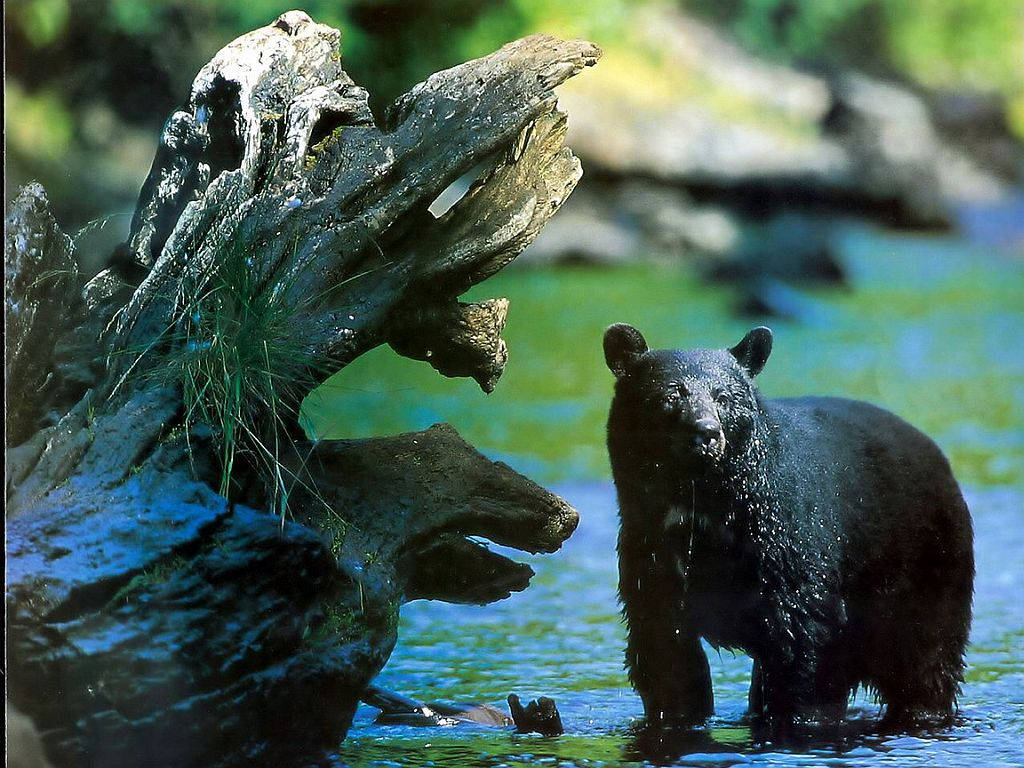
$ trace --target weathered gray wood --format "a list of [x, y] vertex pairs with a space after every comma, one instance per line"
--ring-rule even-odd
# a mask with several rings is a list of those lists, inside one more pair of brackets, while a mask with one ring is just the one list
[[[353, 709], [352, 692], [368, 681], [387, 655], [368, 632], [350, 638], [319, 632], [326, 610], [345, 610], [332, 604], [345, 580], [328, 549], [312, 531], [239, 506], [233, 507], [193, 477], [184, 455], [172, 441], [161, 446], [139, 471], [109, 465], [107, 448], [96, 441], [79, 464], [93, 469], [71, 475], [63, 485], [19, 506], [18, 514], [8, 521], [8, 695], [37, 722], [51, 758], [59, 765], [224, 765], [249, 760], [270, 765], [341, 735]], [[282, 717], [278, 707], [292, 707], [311, 695], [319, 706], [294, 718]]]
[[[389, 109], [384, 125], [374, 124], [365, 93], [340, 69], [336, 32], [294, 11], [228, 45], [198, 75], [186, 105], [168, 120], [126, 242], [114, 266], [82, 287], [70, 269], [58, 292], [39, 293], [36, 279], [73, 256], [38, 190], [30, 190], [13, 214], [5, 260], [15, 265], [6, 310], [19, 326], [7, 362], [23, 383], [56, 378], [65, 394], [41, 408], [24, 397], [18, 442], [7, 463], [9, 699], [36, 721], [51, 756], [65, 765], [240, 765], [289, 763], [343, 739], [360, 694], [394, 647], [400, 603], [418, 597], [484, 604], [526, 587], [533, 571], [482, 546], [478, 537], [530, 552], [554, 552], [576, 526], [576, 513], [564, 502], [501, 464], [492, 464], [445, 426], [394, 438], [308, 443], [289, 410], [253, 413], [248, 427], [276, 441], [276, 478], [242, 456], [226, 499], [217, 494], [223, 428], [188, 413], [180, 381], [168, 373], [188, 339], [181, 332], [233, 260], [255, 292], [288, 319], [274, 330], [305, 351], [306, 368], [287, 383], [296, 399], [358, 355], [384, 342], [448, 375], [471, 376], [490, 392], [504, 367], [506, 299], [460, 304], [458, 296], [511, 261], [562, 203], [580, 177], [579, 163], [562, 144], [566, 126], [551, 89], [598, 57], [593, 45], [534, 36], [427, 79]], [[437, 220], [426, 210], [436, 196], [469, 168], [485, 168], [464, 198]], [[288, 522], [259, 510], [278, 508], [283, 488], [288, 491]], [[145, 275], [134, 288], [123, 282], [134, 269]]]
[[54, 218], [44, 189], [35, 182], [20, 190], [5, 221], [5, 340], [6, 446], [17, 446], [43, 426], [52, 425], [104, 376], [106, 348], [101, 339], [114, 311], [132, 294], [115, 269], [105, 269], [83, 286], [77, 264], [73, 240], [63, 232]]
[[[163, 147], [198, 146], [189, 173], [174, 170], [181, 154], [158, 157], [144, 191], [131, 242], [141, 262], [153, 261], [152, 270], [121, 319], [121, 344], [130, 348], [147, 344], [173, 323], [191, 291], [203, 291], [227, 245], [252, 253], [255, 268], [295, 306], [296, 331], [307, 338], [321, 379], [367, 350], [397, 337], [401, 349], [410, 332], [402, 318], [448, 313], [459, 294], [509, 263], [533, 238], [568, 195], [580, 176], [579, 163], [563, 145], [565, 122], [551, 89], [598, 58], [592, 44], [537, 36], [509, 44], [495, 54], [434, 75], [393, 105], [382, 128], [371, 123], [364, 92], [350, 82], [333, 55], [337, 32], [293, 11], [285, 21], [246, 35], [221, 52], [198, 76], [186, 110], [177, 113], [165, 131]], [[481, 316], [480, 327], [460, 340], [479, 339], [476, 370], [467, 370], [464, 353], [450, 371], [492, 383], [501, 368], [494, 318]], [[493, 166], [468, 195], [439, 220], [426, 211], [432, 201], [460, 175], [489, 157]], [[206, 187], [176, 179], [204, 177], [203, 167], [221, 170]], [[332, 100], [313, 118], [310, 105], [329, 92]], [[161, 221], [180, 212], [163, 242]], [[290, 77], [291, 66], [302, 66], [303, 78]], [[307, 155], [319, 135], [319, 150]], [[191, 198], [182, 211], [184, 189]]]
[[342, 567], [363, 575], [363, 590], [383, 592], [382, 603], [402, 599], [441, 599], [453, 602], [488, 603], [527, 587], [533, 570], [491, 551], [471, 537], [483, 537], [498, 544], [530, 552], [555, 552], [576, 527], [578, 514], [564, 501], [500, 463], [491, 462], [462, 440], [451, 426], [441, 424], [422, 432], [365, 440], [328, 440], [299, 451], [304, 465], [289, 467], [301, 481], [293, 493], [301, 521], [329, 533]]
[[491, 299], [483, 302], [467, 304], [455, 301], [447, 305], [429, 306], [421, 311], [410, 311], [391, 323], [388, 333], [390, 346], [402, 356], [429, 362], [437, 371], [449, 376], [472, 376], [487, 394], [493, 390], [507, 360], [507, 346], [501, 334], [507, 318], [508, 304], [507, 299]]
[[54, 380], [53, 351], [59, 337], [67, 331], [77, 307], [67, 305], [67, 297], [73, 297], [79, 278], [72, 240], [60, 228], [54, 218], [42, 187], [34, 183], [23, 189], [14, 201], [5, 222], [5, 377], [7, 397], [6, 445], [16, 445], [35, 432], [46, 405], [44, 392]]

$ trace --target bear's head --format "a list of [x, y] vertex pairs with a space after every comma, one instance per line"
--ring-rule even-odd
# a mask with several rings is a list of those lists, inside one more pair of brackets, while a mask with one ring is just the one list
[[634, 442], [667, 459], [688, 464], [717, 463], [731, 450], [743, 450], [759, 411], [758, 393], [752, 379], [761, 371], [771, 352], [773, 332], [765, 327], [754, 328], [733, 348], [722, 350], [650, 350], [641, 332], [628, 324], [615, 324], [607, 329], [603, 340], [606, 363], [617, 379], [612, 413], [620, 414], [614, 429], [628, 429]]

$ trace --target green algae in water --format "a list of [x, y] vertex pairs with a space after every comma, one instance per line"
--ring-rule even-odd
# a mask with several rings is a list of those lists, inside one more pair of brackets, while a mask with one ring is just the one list
[[614, 268], [509, 269], [472, 290], [469, 300], [504, 294], [511, 300], [507, 332], [509, 363], [494, 393], [485, 397], [472, 381], [445, 379], [424, 364], [397, 357], [388, 347], [375, 350], [339, 373], [306, 400], [306, 409], [320, 437], [358, 437], [421, 429], [440, 421], [451, 422], [469, 442], [543, 482], [609, 477], [603, 430], [613, 382], [604, 362], [601, 341], [604, 329], [613, 322], [628, 322], [642, 329], [652, 347], [724, 346], [734, 344], [751, 326], [765, 321], [776, 331], [775, 350], [758, 383], [767, 397], [824, 394], [868, 400], [893, 411], [938, 440], [962, 482], [983, 484], [1024, 482], [1024, 353], [1015, 341], [1024, 338], [1024, 266], [1020, 261], [985, 253], [948, 238], [884, 234], [862, 227], [848, 227], [841, 238], [841, 250], [852, 274], [853, 290], [808, 290], [809, 298], [828, 310], [819, 322], [800, 324], [776, 320], [736, 318], [729, 309], [735, 297], [728, 287], [708, 287], [687, 270], [637, 266]]

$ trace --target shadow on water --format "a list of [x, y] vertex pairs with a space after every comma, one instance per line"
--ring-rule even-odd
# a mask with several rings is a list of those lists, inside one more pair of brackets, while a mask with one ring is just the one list
[[756, 756], [799, 765], [801, 755], [816, 755], [827, 760], [828, 764], [844, 764], [851, 758], [873, 756], [881, 759], [894, 748], [914, 744], [954, 742], [959, 739], [954, 730], [968, 725], [961, 717], [950, 727], [920, 729], [909, 733], [882, 733], [874, 713], [861, 711], [843, 722], [805, 727], [783, 738], [774, 738], [744, 724], [745, 718], [735, 725], [713, 720], [709, 727], [700, 729], [676, 729], [648, 725], [642, 721], [627, 729], [622, 756], [626, 762], [657, 766], [716, 765], [728, 766], [749, 762]]
[[484, 608], [417, 602], [403, 607], [399, 643], [378, 684], [416, 698], [483, 702], [502, 707], [512, 691], [525, 699], [543, 695], [556, 699], [567, 733], [547, 738], [474, 725], [427, 729], [374, 725], [375, 709], [361, 706], [349, 737], [330, 760], [334, 766], [523, 766], [746, 765], [829, 766], [1024, 766], [1024, 392], [1024, 258], [949, 238], [883, 234], [861, 226], [844, 231], [842, 251], [854, 291], [814, 295], [830, 309], [827, 324], [775, 324], [777, 347], [760, 383], [768, 397], [812, 393], [852, 396], [884, 405], [930, 433], [950, 457], [973, 514], [977, 570], [972, 631], [959, 722], [944, 731], [886, 735], [873, 733], [879, 707], [861, 695], [853, 702], [848, 723], [783, 744], [760, 741], [743, 719], [750, 676], [750, 659], [709, 649], [717, 712], [704, 730], [658, 731], [643, 727], [641, 706], [622, 669], [624, 637], [616, 595], [616, 507], [602, 435], [612, 386], [600, 349], [601, 332], [613, 321], [634, 322], [657, 346], [723, 345], [737, 340], [751, 323], [730, 316], [728, 290], [703, 286], [687, 273], [646, 268], [518, 271], [496, 276], [480, 295], [510, 296], [509, 367], [496, 392], [486, 399], [468, 382], [445, 380], [422, 366], [383, 354], [342, 374], [319, 402], [317, 418], [332, 435], [381, 434], [450, 421], [477, 447], [548, 484], [581, 512], [580, 528], [557, 555], [526, 558], [537, 573], [529, 590]]
[[840, 754], [867, 742], [876, 730], [876, 719], [860, 717], [848, 720], [844, 723], [807, 729], [780, 740], [774, 740], [745, 724], [712, 723], [710, 727], [701, 729], [666, 728], [641, 722], [629, 728], [622, 756], [626, 761], [662, 766], [691, 764], [712, 765], [731, 765], [745, 761], [743, 754], [783, 752], [797, 754], [823, 750]]

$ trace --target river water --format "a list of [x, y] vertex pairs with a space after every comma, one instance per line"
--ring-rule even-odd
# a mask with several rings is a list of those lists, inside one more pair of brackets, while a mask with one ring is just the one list
[[863, 694], [856, 697], [848, 725], [796, 745], [756, 744], [742, 721], [750, 672], [749, 658], [709, 650], [717, 711], [706, 729], [674, 734], [648, 734], [637, 726], [642, 709], [621, 668], [624, 637], [616, 599], [616, 505], [602, 438], [612, 379], [602, 363], [601, 332], [612, 321], [630, 321], [644, 331], [653, 346], [725, 346], [738, 340], [754, 321], [734, 317], [730, 288], [706, 288], [686, 270], [654, 268], [510, 270], [476, 289], [473, 296], [510, 296], [509, 367], [495, 394], [486, 398], [468, 382], [447, 380], [386, 350], [371, 354], [337, 376], [312, 405], [321, 435], [344, 436], [397, 432], [447, 420], [484, 452], [543, 482], [576, 506], [581, 516], [580, 528], [557, 555], [526, 558], [537, 573], [529, 589], [500, 603], [479, 607], [420, 602], [403, 607], [399, 644], [378, 683], [414, 698], [488, 702], [503, 708], [507, 693], [555, 698], [567, 733], [547, 738], [473, 725], [431, 729], [373, 725], [374, 709], [361, 707], [348, 738], [331, 760], [340, 766], [616, 766], [637, 765], [1022, 766], [1024, 757], [1024, 255], [988, 240], [885, 233], [856, 223], [837, 228], [837, 245], [851, 278], [851, 290], [804, 290], [800, 322], [773, 322], [775, 350], [758, 382], [766, 395], [831, 394], [867, 399], [895, 411], [931, 434], [950, 457], [971, 509], [975, 525], [977, 572], [973, 623], [959, 723], [944, 732], [878, 736], [869, 732], [879, 707]]

